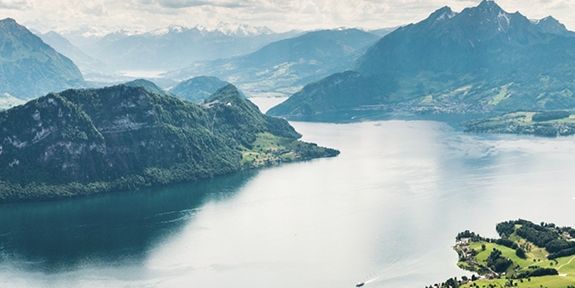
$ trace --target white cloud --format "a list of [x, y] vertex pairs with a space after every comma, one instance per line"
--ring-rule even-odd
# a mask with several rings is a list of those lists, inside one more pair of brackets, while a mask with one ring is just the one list
[[[350, 27], [377, 28], [394, 26], [420, 21], [436, 9], [446, 5], [458, 10], [477, 4], [481, 0], [319, 0], [123, 0], [0, 0], [0, 15], [14, 18], [20, 22], [39, 30], [57, 30], [62, 31], [89, 28], [100, 31], [127, 30], [151, 30], [172, 25], [181, 25], [188, 26], [201, 25], [210, 26], [222, 22], [244, 24], [255, 26], [267, 26], [277, 31], [283, 31], [293, 29], [314, 29], [346, 26]], [[541, 18], [552, 15], [574, 30], [575, 20], [571, 15], [575, 8], [575, 0], [499, 0], [498, 3], [507, 10], [513, 12], [518, 10], [530, 18]]]
[[14, 9], [19, 10], [23, 9], [30, 8], [31, 4], [30, 1], [26, 0], [0, 0], [0, 9]]
[[176, 9], [193, 7], [204, 6], [210, 6], [232, 8], [238, 8], [247, 6], [249, 1], [220, 0], [158, 0], [154, 1], [146, 0], [145, 2], [158, 4], [163, 7]]

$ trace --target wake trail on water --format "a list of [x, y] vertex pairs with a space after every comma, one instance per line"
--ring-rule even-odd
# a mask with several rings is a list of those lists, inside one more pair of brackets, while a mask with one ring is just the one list
[[366, 285], [374, 282], [378, 280], [379, 278], [379, 276], [368, 280], [367, 280], [364, 282]]
[[387, 283], [391, 282], [418, 274], [418, 268], [416, 260], [404, 261], [399, 260], [395, 260], [386, 267], [377, 271], [373, 271], [367, 275], [366, 274], [368, 280], [361, 282], [366, 286], [375, 284], [376, 287], [387, 287]]

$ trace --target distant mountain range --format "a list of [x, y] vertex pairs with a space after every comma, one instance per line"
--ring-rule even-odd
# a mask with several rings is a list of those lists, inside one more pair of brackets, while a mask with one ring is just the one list
[[124, 70], [157, 70], [168, 71], [180, 69], [188, 66], [195, 62], [224, 58], [250, 53], [274, 41], [291, 37], [300, 33], [296, 31], [281, 33], [276, 33], [264, 27], [220, 25], [217, 29], [207, 29], [200, 27], [189, 27], [174, 26], [154, 31], [143, 33], [137, 33], [117, 32], [102, 36], [98, 36], [73, 33], [63, 35], [87, 54], [106, 63], [107, 68], [115, 71]]
[[313, 82], [333, 73], [351, 68], [355, 60], [365, 52], [367, 48], [376, 42], [380, 36], [357, 29], [337, 29], [309, 32], [297, 37], [281, 40], [270, 44], [250, 54], [242, 56], [198, 63], [185, 69], [167, 74], [170, 78], [183, 79], [199, 75], [212, 75], [231, 82], [239, 86], [250, 95], [267, 94], [291, 94], [307, 83]]
[[60, 54], [23, 26], [19, 25], [15, 20], [9, 18], [0, 21], [0, 94], [7, 93], [18, 98], [29, 99], [41, 96], [51, 92], [55, 92], [74, 87], [84, 86], [84, 80], [79, 70], [71, 60]]
[[69, 90], [59, 93], [53, 93], [0, 113], [0, 165], [0, 202], [54, 199], [85, 195], [109, 191], [130, 190], [148, 186], [195, 180], [230, 173], [241, 170], [289, 162], [336, 156], [338, 151], [299, 141], [300, 136], [285, 120], [264, 116], [256, 106], [240, 95], [235, 86], [229, 85], [216, 92], [202, 106], [180, 100], [172, 96], [149, 92], [154, 87], [142, 81], [129, 84], [97, 89]]
[[72, 60], [79, 68], [82, 72], [86, 73], [90, 73], [99, 72], [105, 71], [104, 63], [88, 55], [83, 51], [72, 43], [62, 35], [53, 31], [45, 33], [36, 33], [43, 41], [54, 49], [58, 52]]
[[484, 1], [477, 6], [456, 13], [448, 7], [441, 8], [419, 23], [402, 27], [384, 37], [359, 58], [353, 71], [335, 74], [307, 86], [280, 105], [270, 110], [269, 114], [294, 119], [317, 120], [349, 120], [386, 113], [445, 114], [493, 114], [519, 110], [549, 110], [575, 107], [575, 35], [551, 16], [538, 21], [532, 21], [519, 13], [508, 13], [492, 1]]

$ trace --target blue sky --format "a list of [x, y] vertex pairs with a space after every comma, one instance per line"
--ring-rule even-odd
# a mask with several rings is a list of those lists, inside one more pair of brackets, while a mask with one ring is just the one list
[[[295, 29], [305, 30], [340, 27], [357, 27], [370, 29], [396, 26], [421, 20], [436, 9], [446, 5], [458, 11], [465, 7], [475, 5], [481, 0], [83, 0], [0, 0], [0, 18], [11, 17], [32, 28], [42, 31], [55, 30], [60, 32], [74, 30], [92, 30], [98, 34], [120, 30], [139, 31], [148, 31], [174, 25], [190, 26], [201, 25], [209, 27], [216, 26], [219, 22], [257, 26], [267, 26], [276, 31], [285, 31]], [[575, 18], [571, 16], [575, 10], [575, 0], [499, 0], [498, 3], [509, 12], [519, 11], [531, 18], [541, 18], [552, 14], [571, 29], [575, 31]]]

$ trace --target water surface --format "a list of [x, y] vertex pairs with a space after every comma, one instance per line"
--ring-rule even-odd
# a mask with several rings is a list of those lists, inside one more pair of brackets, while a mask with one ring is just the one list
[[4, 205], [0, 207], [0, 287], [294, 287], [345, 288], [370, 279], [366, 287], [421, 287], [463, 273], [456, 266], [457, 255], [451, 248], [456, 233], [469, 228], [487, 236], [495, 236], [494, 225], [503, 220], [521, 218], [575, 226], [572, 210], [575, 206], [573, 171], [575, 160], [575, 138], [547, 139], [528, 137], [472, 135], [462, 134], [441, 123], [420, 121], [384, 121], [349, 124], [292, 123], [306, 140], [340, 149], [342, 153], [338, 158], [317, 160], [239, 174], [196, 183], [137, 192], [119, 193], [68, 201]]

